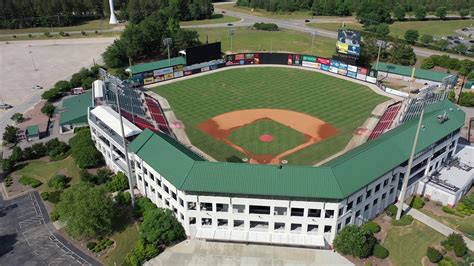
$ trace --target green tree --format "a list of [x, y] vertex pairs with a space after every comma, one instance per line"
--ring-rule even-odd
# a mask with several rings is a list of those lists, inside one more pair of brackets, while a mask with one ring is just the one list
[[165, 245], [170, 245], [182, 240], [185, 239], [185, 232], [183, 228], [173, 215], [171, 211], [167, 209], [155, 209], [145, 213], [143, 221], [140, 227], [140, 234], [142, 235], [146, 242], [152, 244], [156, 246]]
[[424, 34], [423, 34], [420, 39], [420, 40], [423, 44], [427, 45], [433, 42], [433, 37], [432, 35]]
[[321, 11], [320, 0], [313, 0], [311, 8], [311, 12], [313, 16], [321, 15]]
[[451, 233], [447, 238], [447, 242], [449, 246], [453, 247], [453, 249], [457, 257], [461, 257], [467, 253], [467, 247], [465, 242], [461, 234]]
[[459, 69], [458, 71], [460, 75], [465, 76], [469, 75], [474, 69], [474, 61], [468, 59], [464, 59], [459, 62]]
[[391, 47], [388, 52], [389, 54], [388, 59], [391, 63], [405, 65], [414, 65], [416, 61], [416, 55], [413, 50], [411, 46], [400, 43], [393, 43]]
[[89, 184], [81, 182], [65, 190], [61, 195], [61, 200], [57, 203], [55, 211], [59, 214], [60, 220], [66, 224], [66, 229], [73, 237], [95, 237], [110, 233], [112, 230], [112, 226], [114, 218], [114, 208], [112, 200], [107, 194], [103, 187], [95, 187]]
[[16, 146], [12, 149], [12, 153], [9, 158], [11, 161], [16, 162], [14, 163], [20, 162], [24, 160], [23, 156], [23, 152], [21, 148], [17, 146]]
[[415, 10], [415, 15], [416, 19], [420, 20], [424, 20], [427, 14], [427, 12], [426, 7], [422, 6], [418, 6]]
[[384, 259], [389, 256], [389, 252], [386, 248], [381, 245], [377, 243], [374, 245], [373, 254], [374, 256], [380, 259]]
[[127, 57], [125, 48], [123, 42], [118, 39], [116, 40], [115, 40], [113, 44], [107, 47], [105, 51], [102, 55], [104, 62], [108, 67], [115, 68], [126, 66], [128, 63], [128, 57]]
[[19, 113], [15, 113], [9, 118], [16, 123], [21, 123], [24, 119], [24, 118], [23, 114]]
[[460, 54], [465, 54], [467, 52], [467, 48], [466, 45], [465, 45], [462, 43], [459, 44], [454, 47], [454, 49], [455, 51]]
[[443, 39], [439, 39], [441, 40], [436, 41], [436, 45], [442, 50], [446, 50], [447, 49], [449, 45], [449, 41]]
[[51, 188], [53, 188], [58, 190], [62, 190], [66, 188], [67, 188], [70, 178], [64, 175], [54, 175], [48, 182], [48, 186]]
[[402, 21], [405, 20], [406, 11], [404, 7], [400, 4], [396, 6], [394, 10], [394, 16], [398, 21]]
[[389, 35], [390, 32], [389, 27], [387, 24], [383, 23], [382, 23], [378, 25], [377, 24], [376, 33], [377, 35], [381, 37], [385, 37]]
[[9, 158], [7, 159], [2, 160], [2, 171], [7, 174], [12, 172], [13, 171], [15, 166], [15, 162]]
[[41, 98], [42, 96], [42, 99], [46, 100], [49, 102], [53, 102], [61, 98], [62, 96], [62, 94], [60, 90], [56, 88], [52, 88], [42, 93]]
[[47, 155], [51, 157], [59, 156], [60, 155], [64, 154], [69, 150], [69, 146], [65, 143], [58, 140], [58, 138], [54, 138], [45, 143], [45, 147]]
[[142, 265], [143, 262], [152, 258], [158, 255], [159, 251], [156, 247], [156, 246], [149, 244], [145, 244], [144, 240], [139, 240], [135, 247], [126, 255], [125, 260], [125, 265], [129, 265], [136, 266]]
[[463, 9], [465, 8], [461, 9], [460, 8], [459, 13], [460, 17], [463, 18], [467, 17], [469, 15], [469, 11], [471, 10], [467, 9]]
[[443, 20], [446, 18], [447, 12], [447, 8], [445, 6], [441, 6], [436, 9], [435, 14], [436, 16]]
[[418, 31], [410, 29], [405, 32], [404, 37], [407, 42], [411, 44], [413, 44], [418, 41], [419, 35]]
[[13, 144], [17, 144], [19, 140], [18, 134], [20, 133], [19, 128], [9, 125], [8, 124], [5, 128], [3, 135], [3, 140], [8, 143]]
[[371, 255], [374, 246], [377, 240], [368, 232], [364, 228], [353, 225], [348, 225], [337, 234], [333, 242], [335, 249], [339, 252], [345, 255], [351, 255], [360, 258], [365, 258]]
[[372, 0], [362, 0], [357, 9], [356, 14], [357, 18], [364, 26], [375, 25], [382, 23], [391, 23], [391, 16], [390, 11], [382, 1]]
[[68, 82], [70, 81], [62, 80], [55, 83], [54, 88], [56, 88], [61, 92], [69, 92], [71, 88], [71, 84]]
[[430, 57], [423, 59], [421, 63], [421, 68], [424, 69], [432, 69], [435, 65], [435, 64], [432, 58]]
[[430, 261], [430, 262], [435, 263], [437, 263], [443, 259], [443, 255], [436, 249], [432, 247], [428, 247], [427, 250], [426, 255]]
[[73, 137], [69, 140], [69, 144], [71, 148], [72, 157], [74, 158], [78, 166], [83, 169], [86, 168], [92, 168], [97, 167], [103, 164], [103, 159], [102, 155], [95, 147], [94, 143], [91, 138], [89, 130], [81, 130]]
[[129, 188], [128, 178], [127, 177], [124, 173], [120, 172], [117, 173], [117, 174], [112, 177], [111, 181], [106, 184], [107, 190], [111, 192], [121, 191], [125, 190]]
[[54, 113], [55, 109], [55, 106], [50, 103], [45, 103], [45, 105], [41, 108], [41, 112], [49, 117], [52, 117]]

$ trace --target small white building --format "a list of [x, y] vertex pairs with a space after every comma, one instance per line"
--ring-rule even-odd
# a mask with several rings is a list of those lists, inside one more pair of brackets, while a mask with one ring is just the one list
[[452, 207], [459, 201], [462, 196], [469, 192], [474, 180], [474, 147], [461, 145], [458, 146], [455, 156], [452, 161], [447, 163], [447, 165], [438, 172], [435, 172], [421, 180], [419, 185], [417, 193], [426, 197], [433, 201], [437, 201], [444, 205]]

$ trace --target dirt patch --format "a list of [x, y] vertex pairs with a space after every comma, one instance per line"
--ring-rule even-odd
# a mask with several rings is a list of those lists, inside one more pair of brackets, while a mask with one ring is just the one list
[[[196, 127], [218, 140], [222, 141], [248, 157], [251, 163], [270, 164], [278, 164], [282, 158], [316, 143], [333, 136], [338, 133], [338, 129], [329, 124], [324, 121], [309, 115], [302, 113], [288, 110], [278, 109], [249, 109], [230, 112], [216, 116], [203, 122]], [[305, 135], [306, 141], [302, 144], [276, 155], [270, 155], [254, 154], [239, 146], [231, 142], [228, 138], [233, 131], [248, 124], [250, 124], [263, 119], [267, 119], [272, 120], [289, 127]]]

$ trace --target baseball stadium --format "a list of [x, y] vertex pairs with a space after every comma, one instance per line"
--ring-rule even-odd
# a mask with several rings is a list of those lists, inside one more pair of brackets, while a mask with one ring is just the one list
[[[184, 228], [188, 237], [200, 239], [328, 248], [340, 230], [350, 224], [361, 224], [375, 217], [399, 198], [418, 124], [422, 124], [408, 181], [406, 197], [426, 193], [430, 178], [453, 160], [465, 117], [464, 112], [445, 98], [446, 94], [427, 90], [415, 98], [404, 99], [384, 92], [376, 85], [377, 73], [369, 69], [318, 57], [295, 54], [241, 54], [194, 59], [190, 51], [184, 51], [185, 58], [133, 66], [129, 69], [133, 82], [120, 80], [102, 71], [103, 80], [93, 83], [93, 103], [88, 112], [88, 121], [93, 139], [111, 170], [125, 172], [133, 181], [134, 188], [143, 196], [148, 198], [159, 207], [170, 209]], [[452, 187], [441, 192], [457, 197], [466, 191]]]

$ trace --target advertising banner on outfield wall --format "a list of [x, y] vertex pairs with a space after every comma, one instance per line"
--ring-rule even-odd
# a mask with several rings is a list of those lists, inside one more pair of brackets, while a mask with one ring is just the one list
[[347, 76], [355, 79], [357, 76], [357, 72], [348, 71], [347, 74]]
[[347, 70], [353, 72], [357, 72], [357, 66], [352, 65], [348, 65], [348, 66]]
[[325, 58], [319, 57], [317, 57], [317, 63], [323, 64], [326, 65], [330, 65], [330, 60]]
[[305, 62], [310, 62], [315, 63], [317, 59], [317, 57], [316, 56], [312, 56], [304, 55], [302, 56], [302, 60], [303, 62], [307, 61]]
[[364, 80], [364, 81], [366, 80], [366, 76], [368, 72], [367, 68], [361, 68], [359, 67], [358, 69], [357, 76], [356, 78], [360, 80]]
[[153, 75], [156, 77], [157, 76], [164, 75], [168, 74], [173, 73], [173, 67], [169, 67], [169, 68], [160, 69], [156, 70], [153, 71]]

